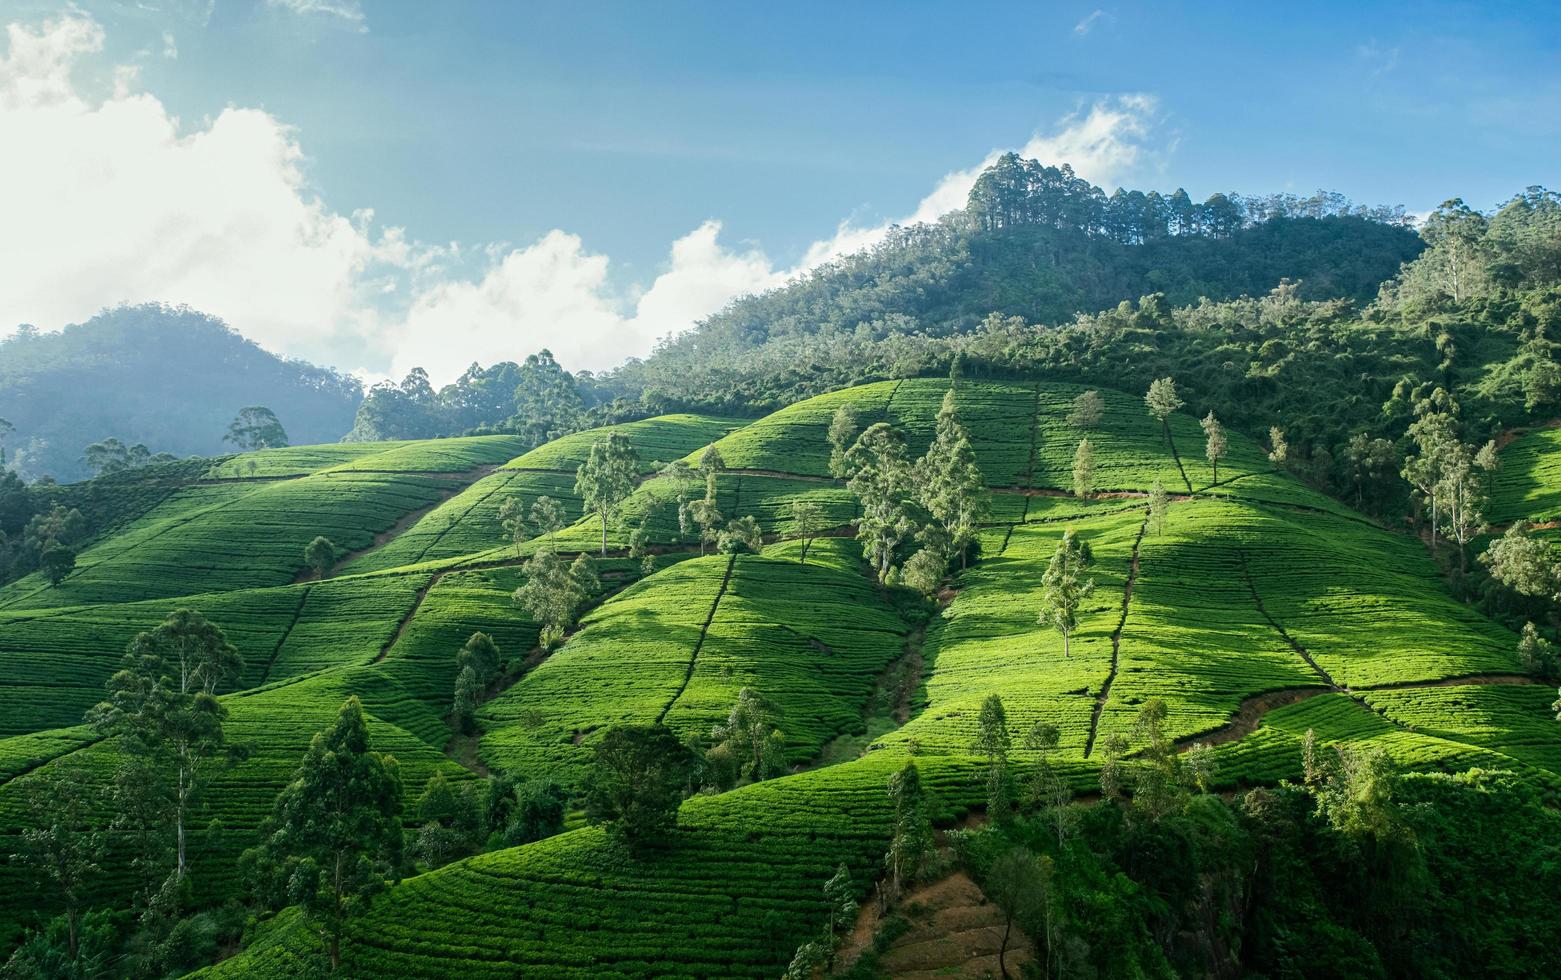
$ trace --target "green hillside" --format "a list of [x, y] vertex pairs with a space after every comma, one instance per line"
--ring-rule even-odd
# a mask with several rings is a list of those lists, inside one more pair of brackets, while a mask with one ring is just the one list
[[[510, 542], [498, 516], [504, 500], [559, 499], [571, 523], [552, 542], [567, 559], [600, 547], [600, 526], [575, 495], [575, 472], [607, 430], [577, 433], [528, 452], [509, 436], [272, 450], [227, 459], [119, 531], [92, 544], [57, 586], [33, 575], [0, 590], [0, 836], [18, 842], [36, 789], [72, 771], [98, 788], [92, 818], [108, 826], [119, 744], [80, 724], [133, 636], [186, 606], [222, 627], [244, 658], [243, 672], [220, 692], [241, 758], [217, 770], [193, 811], [190, 909], [215, 908], [246, 893], [238, 862], [313, 738], [352, 694], [363, 702], [373, 748], [399, 760], [409, 842], [424, 822], [415, 803], [432, 771], [479, 789], [500, 774], [532, 785], [553, 780], [569, 795], [564, 831], [513, 848], [496, 839], [441, 867], [420, 857], [347, 928], [342, 969], [350, 976], [778, 976], [830, 914], [823, 886], [843, 863], [865, 901], [896, 831], [887, 780], [911, 760], [935, 795], [928, 809], [944, 827], [965, 816], [978, 826], [989, 801], [986, 761], [975, 748], [985, 701], [1001, 696], [1016, 772], [1030, 772], [1041, 756], [1025, 736], [1039, 723], [1058, 730], [1048, 761], [1075, 792], [1092, 792], [1110, 766], [1143, 766], [1157, 747], [1140, 720], [1145, 704], [1164, 703], [1161, 736], [1182, 750], [1201, 740], [1212, 744], [1210, 789], [1273, 785], [1303, 777], [1302, 741], [1376, 749], [1403, 771], [1500, 770], [1513, 777], [1413, 776], [1405, 793], [1500, 795], [1500, 819], [1541, 832], [1531, 809], [1561, 790], [1561, 743], [1549, 706], [1555, 695], [1519, 667], [1516, 635], [1454, 597], [1423, 546], [1307, 486], [1234, 431], [1216, 483], [1197, 418], [1176, 412], [1162, 428], [1137, 393], [1103, 390], [1102, 417], [1081, 430], [1068, 421], [1079, 387], [1061, 383], [918, 378], [875, 383], [801, 401], [753, 422], [677, 414], [618, 426], [640, 460], [597, 564], [600, 586], [556, 650], [539, 648], [540, 623], [512, 598], [550, 541]], [[838, 408], [851, 405], [862, 428], [882, 420], [904, 434], [912, 460], [926, 450], [951, 387], [981, 478], [985, 510], [967, 568], [952, 563], [934, 601], [874, 579], [853, 536], [865, 511], [854, 490], [829, 475], [828, 427]], [[686, 799], [675, 832], [630, 855], [581, 813], [599, 744], [619, 724], [664, 725], [680, 740], [706, 747], [744, 689], [762, 696], [775, 716], [784, 775]], [[678, 498], [707, 492], [655, 474], [661, 462], [698, 461], [713, 444], [725, 462], [708, 482], [723, 518], [756, 517], [764, 548], [715, 553], [678, 519]], [[294, 909], [260, 917], [214, 975], [293, 977], [314, 966], [319, 942]], [[1046, 570], [1067, 530], [1090, 546], [1092, 581], [1066, 656], [1059, 632], [1036, 621]], [[466, 733], [451, 713], [457, 650], [477, 630], [494, 637], [502, 661]], [[11, 946], [60, 904], [29, 890], [26, 867], [0, 862], [0, 941]], [[88, 904], [130, 908], [138, 879], [124, 827], [115, 827]], [[303, 547], [322, 534], [344, 552], [325, 579], [304, 570]], [[1094, 447], [1093, 495], [1072, 494], [1074, 450], [1086, 436]], [[1492, 504], [1539, 512], [1538, 491], [1501, 485]], [[1437, 849], [1425, 869], [1438, 888], [1467, 888]], [[1178, 953], [1145, 934], [1129, 944], [1172, 971]], [[795, 504], [818, 505], [805, 564]], [[1163, 521], [1153, 516], [1148, 494], [1158, 479], [1169, 493]], [[1320, 914], [1366, 948], [1343, 909]], [[1079, 805], [1089, 834], [1110, 806]], [[1107, 974], [1120, 969], [1098, 942], [1089, 956]], [[643, 530], [647, 557], [628, 556], [633, 529]], [[1161, 888], [1139, 868], [1134, 888]]]

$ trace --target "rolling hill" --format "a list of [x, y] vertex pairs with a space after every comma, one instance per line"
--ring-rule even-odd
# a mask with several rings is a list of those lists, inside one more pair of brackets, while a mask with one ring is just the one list
[[[663, 724], [687, 741], [706, 736], [746, 687], [767, 696], [780, 719], [788, 775], [686, 800], [677, 832], [646, 855], [624, 858], [601, 829], [571, 817], [564, 832], [406, 877], [351, 923], [342, 966], [350, 976], [777, 976], [829, 915], [822, 885], [844, 864], [863, 899], [879, 876], [896, 817], [884, 784], [914, 760], [943, 825], [986, 807], [985, 762], [973, 747], [984, 701], [999, 694], [1016, 737], [1041, 723], [1057, 726], [1056, 766], [1076, 792], [1089, 793], [1113, 760], [1155, 750], [1139, 719], [1144, 704], [1164, 703], [1163, 735], [1180, 748], [1210, 746], [1213, 789], [1232, 790], [1301, 779], [1307, 732], [1325, 744], [1377, 748], [1404, 770], [1429, 774], [1501, 770], [1538, 800], [1561, 791], [1561, 741], [1548, 707], [1555, 694], [1516, 663], [1516, 635], [1453, 598], [1424, 548], [1278, 470], [1257, 443], [1234, 433], [1216, 483], [1195, 418], [1175, 413], [1163, 431], [1138, 395], [1104, 390], [1103, 418], [1084, 430], [1067, 421], [1079, 387], [1060, 383], [961, 381], [954, 394], [987, 490], [975, 561], [951, 578], [935, 607], [872, 581], [849, 534], [862, 515], [856, 497], [829, 475], [827, 429], [841, 404], [902, 431], [915, 455], [929, 442], [949, 380], [911, 377], [808, 398], [754, 422], [677, 414], [619, 426], [642, 460], [639, 482], [611, 526], [593, 606], [557, 650], [537, 648], [539, 627], [510, 599], [541, 542], [510, 543], [499, 520], [502, 501], [556, 497], [570, 519], [555, 545], [566, 554], [593, 551], [601, 531], [574, 493], [574, 472], [604, 431], [577, 433], [530, 451], [507, 436], [269, 450], [222, 460], [128, 525], [92, 543], [58, 585], [32, 575], [0, 590], [0, 835], [14, 842], [26, 824], [29, 793], [69, 768], [108, 790], [118, 750], [80, 724], [131, 637], [178, 607], [193, 607], [223, 628], [245, 658], [243, 674], [223, 695], [231, 740], [247, 749], [201, 796], [191, 870], [197, 904], [215, 905], [242, 892], [235, 865], [313, 736], [350, 694], [363, 701], [375, 748], [396, 755], [407, 790], [404, 817], [431, 772], [473, 785], [498, 773], [580, 790], [598, 742], [613, 724]], [[677, 519], [678, 484], [658, 464], [697, 460], [713, 444], [725, 462], [713, 485], [723, 514], [755, 516], [771, 541], [760, 553], [707, 553]], [[1091, 545], [1094, 583], [1066, 658], [1058, 634], [1035, 621], [1043, 574], [1066, 529]], [[296, 976], [317, 947], [295, 910], [264, 920], [212, 976]], [[450, 721], [455, 651], [477, 629], [496, 638], [505, 669], [478, 709], [476, 735], [460, 736]], [[1498, 507], [1541, 517], [1553, 479], [1549, 429], [1509, 444]], [[16, 861], [0, 863], [0, 941], [9, 946], [49, 908], [30, 894]], [[124, 904], [132, 869], [111, 851], [92, 893], [102, 904]], [[1070, 494], [1073, 449], [1086, 435], [1096, 447], [1095, 494]], [[816, 503], [824, 532], [802, 563], [792, 504]], [[322, 534], [343, 550], [327, 578], [307, 574], [302, 548]], [[1472, 789], [1431, 775], [1409, 777], [1409, 792], [1454, 797]], [[1152, 527], [1147, 497], [1158, 479], [1170, 492], [1164, 526]], [[633, 527], [649, 535], [649, 562], [626, 558]], [[1438, 852], [1427, 873], [1450, 889], [1457, 873]], [[1035, 766], [1039, 752], [1015, 737], [1014, 766]], [[1541, 820], [1513, 803], [1500, 819]]]

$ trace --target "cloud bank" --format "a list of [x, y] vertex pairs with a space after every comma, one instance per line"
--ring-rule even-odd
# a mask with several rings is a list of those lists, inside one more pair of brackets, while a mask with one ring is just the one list
[[[546, 346], [571, 368], [605, 369], [649, 351], [657, 339], [686, 329], [739, 296], [774, 287], [817, 264], [880, 241], [892, 224], [929, 221], [961, 206], [981, 169], [1003, 152], [996, 148], [975, 166], [945, 175], [912, 211], [897, 221], [864, 226], [843, 223], [792, 266], [778, 265], [758, 249], [723, 245], [721, 221], [707, 220], [671, 244], [661, 274], [628, 292], [613, 283], [609, 256], [591, 252], [579, 237], [559, 228], [522, 247], [436, 246], [418, 242], [368, 211], [345, 215], [328, 207], [306, 180], [302, 135], [265, 111], [235, 106], [196, 124], [178, 119], [152, 94], [138, 90], [134, 71], [119, 71], [110, 91], [93, 94], [77, 83], [72, 69], [103, 50], [103, 29], [89, 17], [75, 10], [39, 26], [9, 25], [0, 59], [0, 145], [20, 150], [0, 154], [0, 212], [8, 218], [0, 249], [0, 337], [24, 321], [52, 330], [118, 303], [182, 303], [218, 316], [269, 349], [380, 377], [424, 366], [436, 383], [451, 380], [472, 361], [515, 359]], [[1106, 185], [1156, 164], [1157, 105], [1150, 96], [1128, 94], [1085, 105], [1017, 148], [1023, 155], [1072, 164], [1082, 176]], [[326, 0], [271, 0], [280, 7], [358, 21], [359, 4]]]

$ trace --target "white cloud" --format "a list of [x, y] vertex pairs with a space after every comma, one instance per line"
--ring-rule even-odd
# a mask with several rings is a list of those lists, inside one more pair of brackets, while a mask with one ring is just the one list
[[266, 0], [269, 6], [304, 16], [321, 15], [337, 18], [362, 30], [366, 30], [366, 17], [359, 0]]
[[161, 53], [164, 58], [170, 60], [175, 60], [178, 56], [178, 52], [176, 39], [173, 33], [165, 31], [162, 35], [163, 48]]
[[[91, 97], [72, 79], [73, 66], [103, 49], [103, 31], [91, 18], [74, 10], [37, 28], [7, 27], [8, 50], [0, 51], [0, 145], [26, 150], [0, 154], [0, 211], [13, 233], [0, 237], [0, 336], [22, 321], [49, 329], [84, 320], [108, 305], [156, 301], [187, 305], [218, 316], [269, 349], [382, 377], [422, 365], [437, 384], [452, 379], [474, 360], [487, 364], [549, 347], [567, 367], [603, 369], [647, 353], [658, 338], [686, 329], [740, 295], [771, 288], [818, 263], [880, 241], [889, 226], [840, 225], [832, 237], [814, 244], [794, 268], [778, 268], [758, 247], [722, 245], [720, 221], [708, 220], [671, 244], [664, 269], [647, 285], [627, 290], [614, 284], [609, 260], [563, 229], [524, 246], [431, 246], [378, 223], [370, 210], [343, 216], [327, 207], [307, 183], [299, 134], [263, 110], [235, 107], [191, 126], [174, 117], [155, 96], [138, 90], [136, 70], [122, 65], [107, 96]], [[1082, 107], [1017, 149], [1050, 163], [1071, 162], [1083, 176], [1104, 183], [1140, 169], [1156, 157], [1149, 145], [1158, 114], [1152, 97], [1125, 96]], [[930, 220], [962, 206], [979, 171], [1002, 151], [994, 150], [978, 166], [947, 174], [901, 223]], [[322, 0], [285, 0], [292, 10], [322, 6]]]
[[1085, 36], [1092, 32], [1096, 27], [1109, 25], [1113, 19], [1112, 15], [1101, 9], [1096, 9], [1075, 24], [1074, 33], [1079, 36]]

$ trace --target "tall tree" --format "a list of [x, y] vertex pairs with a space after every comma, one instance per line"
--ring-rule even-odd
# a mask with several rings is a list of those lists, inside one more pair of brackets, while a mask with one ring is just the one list
[[242, 864], [260, 899], [272, 907], [298, 903], [319, 935], [333, 970], [340, 966], [342, 934], [349, 919], [367, 909], [390, 875], [399, 875], [404, 838], [399, 814], [404, 787], [395, 757], [373, 751], [363, 707], [356, 695], [347, 698], [332, 726], [315, 735], [292, 780], [278, 795], [273, 812], [261, 828], [261, 844], [245, 853]]
[[1218, 484], [1218, 462], [1228, 454], [1228, 439], [1222, 426], [1212, 410], [1199, 422], [1206, 436], [1206, 456], [1213, 469], [1213, 483]]
[[546, 349], [528, 356], [518, 371], [518, 380], [514, 390], [515, 413], [508, 426], [530, 445], [536, 446], [574, 430], [578, 427], [585, 408], [575, 379], [557, 363], [550, 351]]
[[498, 513], [501, 528], [519, 555], [520, 546], [530, 537], [530, 528], [526, 519], [524, 498], [518, 495], [505, 497], [500, 506]]
[[1429, 509], [1431, 545], [1435, 550], [1440, 521], [1440, 507], [1444, 498], [1446, 470], [1458, 443], [1455, 419], [1448, 411], [1423, 411], [1409, 427], [1409, 435], [1417, 451], [1405, 458], [1402, 475]]
[[[1007, 979], [1010, 975], [1006, 965], [1006, 954], [1011, 938], [1012, 927], [1016, 921], [1031, 921], [1045, 917], [1049, 896], [1050, 869], [1043, 859], [1037, 859], [1033, 853], [1023, 847], [1014, 847], [997, 858], [984, 880], [985, 890], [1003, 913], [1004, 926], [999, 949], [1000, 974]], [[1048, 962], [1051, 955], [1048, 941]]]
[[601, 552], [605, 557], [607, 550], [607, 529], [609, 520], [637, 487], [640, 467], [639, 455], [626, 436], [614, 430], [604, 440], [593, 444], [586, 460], [577, 471], [575, 493], [581, 497], [584, 509], [599, 516], [601, 524]]
[[978, 719], [977, 736], [971, 748], [986, 757], [988, 769], [988, 818], [994, 823], [1001, 823], [1008, 817], [1010, 806], [1007, 769], [1008, 755], [1012, 741], [1007, 725], [1006, 711], [1001, 697], [995, 693], [988, 696], [983, 703]]
[[1093, 492], [1094, 465], [1092, 448], [1088, 438], [1080, 439], [1074, 457], [1072, 471], [1074, 495], [1080, 498], [1088, 497]]
[[858, 432], [858, 424], [854, 405], [846, 403], [839, 406], [833, 416], [828, 431], [830, 450], [829, 473], [837, 479], [845, 479], [850, 475], [846, 459], [846, 455], [856, 439]]
[[987, 509], [983, 475], [977, 463], [966, 431], [959, 418], [955, 393], [952, 387], [944, 396], [937, 418], [935, 435], [925, 455], [919, 460], [911, 474], [915, 478], [920, 505], [937, 524], [936, 543], [948, 550], [941, 556], [945, 566], [952, 554], [959, 554], [963, 568], [970, 544], [975, 540], [981, 518]]
[[1517, 522], [1490, 544], [1479, 560], [1489, 566], [1492, 579], [1520, 595], [1539, 599], [1545, 603], [1551, 615], [1553, 625], [1561, 626], [1561, 567], [1550, 544], [1545, 540], [1532, 535], [1526, 522]]
[[634, 854], [676, 828], [678, 810], [694, 763], [689, 751], [668, 728], [658, 725], [619, 725], [611, 727], [596, 745], [594, 762], [585, 784], [585, 814], [590, 823], [607, 825], [610, 833]]
[[1071, 636], [1077, 625], [1077, 613], [1084, 599], [1094, 591], [1094, 580], [1083, 578], [1093, 560], [1090, 548], [1069, 529], [1064, 532], [1043, 576], [1039, 624], [1055, 628], [1062, 635], [1065, 657], [1071, 657], [1070, 644]]
[[6, 444], [8, 439], [15, 431], [15, 426], [7, 419], [0, 417], [0, 470], [4, 470], [6, 463]]
[[913, 487], [911, 467], [903, 437], [886, 423], [875, 423], [862, 433], [847, 455], [847, 465], [852, 472], [847, 485], [859, 500], [861, 513], [858, 522], [858, 540], [862, 542], [879, 581], [887, 581], [899, 544], [915, 532], [916, 526], [908, 507]]
[[1153, 380], [1145, 396], [1145, 402], [1151, 415], [1161, 421], [1167, 444], [1171, 444], [1168, 421], [1169, 417], [1185, 404], [1179, 396], [1173, 379], [1169, 377]]
[[894, 807], [893, 830], [885, 861], [894, 895], [900, 894], [904, 885], [917, 879], [933, 846], [933, 838], [928, 803], [918, 770], [914, 762], [907, 762], [903, 768], [889, 778], [888, 795]]
[[220, 628], [192, 609], [181, 608], [170, 614], [157, 628], [139, 633], [128, 645], [121, 669], [106, 682], [108, 698], [89, 711], [86, 719], [102, 734], [122, 737], [125, 752], [135, 754], [151, 765], [153, 775], [171, 782], [170, 817], [175, 837], [174, 882], [183, 883], [187, 868], [186, 823], [189, 811], [209, 774], [207, 766], [218, 758], [225, 745], [224, 721], [228, 711], [216, 698], [217, 689], [239, 677], [244, 661]]
[[272, 410], [263, 406], [250, 406], [242, 409], [229, 425], [223, 440], [231, 443], [241, 451], [286, 447], [289, 443], [288, 436], [279, 419]]

